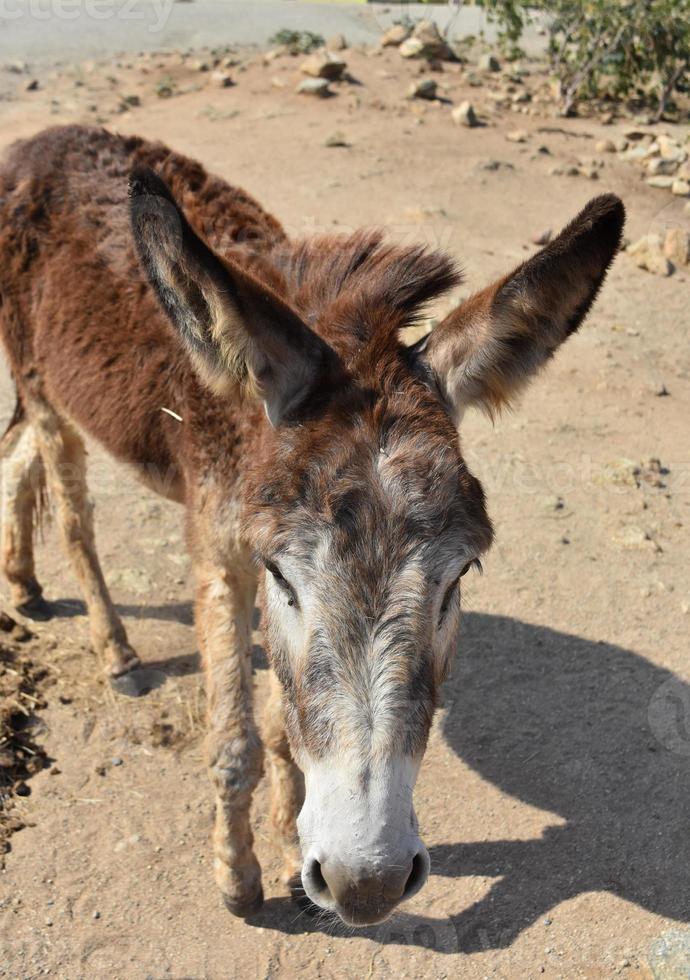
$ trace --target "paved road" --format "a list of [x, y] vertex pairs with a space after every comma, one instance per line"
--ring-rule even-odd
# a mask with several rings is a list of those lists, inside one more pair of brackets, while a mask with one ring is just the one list
[[128, 52], [233, 44], [267, 44], [269, 38], [280, 28], [307, 29], [326, 35], [343, 32], [351, 43], [372, 43], [385, 27], [404, 12], [415, 18], [434, 17], [442, 27], [452, 21], [452, 33], [477, 33], [484, 28], [490, 38], [493, 32], [482, 11], [475, 6], [458, 10], [451, 3], [434, 6], [391, 2], [387, 4], [297, 2], [293, 0], [140, 0], [0, 0], [0, 65], [22, 59], [34, 63], [98, 57]]

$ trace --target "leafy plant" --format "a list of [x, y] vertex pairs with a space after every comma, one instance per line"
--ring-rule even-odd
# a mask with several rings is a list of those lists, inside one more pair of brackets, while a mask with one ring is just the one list
[[533, 0], [529, 4], [523, 0], [482, 0], [483, 5], [500, 26], [502, 39], [516, 43], [536, 10], [543, 15], [549, 35], [549, 55], [552, 69], [558, 80], [562, 110], [566, 115], [572, 112], [578, 99], [605, 93], [620, 98], [636, 93], [644, 95], [654, 104], [658, 119], [667, 111], [676, 92], [686, 90], [690, 77], [690, 0]]
[[292, 55], [306, 54], [324, 46], [325, 42], [324, 38], [320, 35], [309, 31], [298, 31], [287, 29], [282, 29], [275, 33], [270, 39], [271, 44], [277, 46], [286, 46]]

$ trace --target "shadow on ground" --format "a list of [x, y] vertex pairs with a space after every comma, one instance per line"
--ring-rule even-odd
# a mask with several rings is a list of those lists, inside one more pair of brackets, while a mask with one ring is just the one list
[[[443, 733], [449, 746], [484, 779], [519, 800], [554, 814], [554, 824], [539, 839], [478, 842], [455, 842], [431, 847], [432, 873], [448, 878], [477, 875], [495, 879], [485, 897], [474, 905], [453, 912], [448, 919], [433, 919], [401, 912], [383, 926], [361, 931], [377, 942], [414, 945], [454, 954], [507, 947], [529, 926], [563, 902], [584, 892], [607, 891], [678, 922], [690, 922], [690, 687], [633, 652], [502, 617], [469, 613], [465, 620], [461, 649], [451, 680], [446, 684]], [[329, 921], [309, 920], [286, 901], [272, 900], [252, 922], [285, 932], [323, 930], [335, 936], [352, 934]], [[462, 800], [458, 800], [457, 826], [462, 835]]]

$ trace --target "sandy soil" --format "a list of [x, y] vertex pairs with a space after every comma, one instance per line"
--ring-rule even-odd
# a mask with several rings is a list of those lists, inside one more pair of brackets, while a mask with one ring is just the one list
[[[31, 795], [16, 802], [27, 827], [15, 835], [0, 880], [0, 976], [85, 978], [384, 977], [687, 977], [690, 963], [690, 668], [688, 664], [690, 517], [688, 271], [658, 279], [619, 257], [593, 314], [514, 412], [492, 424], [473, 414], [462, 427], [466, 455], [485, 485], [498, 536], [482, 577], [472, 580], [459, 655], [437, 718], [415, 801], [434, 867], [427, 888], [386, 925], [352, 935], [301, 916], [278, 885], [278, 858], [267, 833], [265, 785], [256, 794], [255, 822], [267, 902], [250, 925], [225, 912], [212, 881], [209, 841], [211, 802], [202, 763], [203, 689], [191, 620], [191, 585], [177, 508], [149, 494], [93, 447], [91, 465], [101, 556], [114, 596], [141, 656], [164, 671], [165, 683], [139, 702], [116, 696], [101, 682], [99, 662], [87, 648], [83, 603], [50, 526], [38, 551], [40, 579], [61, 615], [35, 632], [54, 681], [36, 731], [53, 762], [30, 781]], [[237, 84], [224, 90], [174, 55], [109, 65], [91, 64], [39, 79], [38, 91], [24, 92], [27, 76], [16, 76], [16, 98], [0, 104], [0, 146], [51, 123], [100, 120], [121, 131], [163, 139], [258, 196], [294, 232], [386, 224], [392, 237], [434, 242], [463, 259], [470, 290], [525, 258], [533, 234], [562, 225], [592, 194], [614, 189], [628, 204], [630, 237], [690, 221], [681, 201], [644, 185], [633, 166], [608, 155], [598, 181], [548, 174], [594, 152], [593, 141], [626, 128], [491, 108], [486, 92], [452, 69], [437, 76], [447, 103], [406, 102], [402, 97], [416, 69], [391, 50], [377, 57], [347, 51], [352, 78], [325, 101], [295, 95], [296, 62], [286, 57], [263, 65], [259, 58], [229, 69]], [[449, 105], [470, 96], [490, 124], [473, 130], [452, 125]], [[267, 670], [257, 634], [255, 687], [259, 706], [266, 694]], [[0, 413], [6, 419], [12, 408], [11, 384], [2, 375]], [[142, 105], [120, 113], [121, 95], [139, 94]], [[525, 144], [505, 140], [518, 125], [529, 133]], [[159, 98], [155, 90], [172, 82], [173, 98]], [[338, 131], [347, 147], [324, 145]]]

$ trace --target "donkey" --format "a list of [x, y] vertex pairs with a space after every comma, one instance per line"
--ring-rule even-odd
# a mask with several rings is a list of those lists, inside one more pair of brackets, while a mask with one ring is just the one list
[[18, 394], [5, 441], [2, 562], [14, 605], [29, 616], [51, 614], [33, 569], [32, 528], [44, 481], [56, 504], [59, 526], [87, 603], [92, 643], [115, 682], [142, 669], [109, 595], [97, 556], [85, 475], [84, 435], [92, 437], [160, 493], [183, 504], [196, 581], [195, 618], [207, 679], [208, 716], [207, 761], [216, 799], [215, 875], [229, 910], [246, 917], [262, 903], [261, 871], [254, 853], [248, 809], [263, 766], [263, 748], [253, 716], [250, 635], [257, 584], [273, 681], [263, 734], [272, 777], [272, 823], [285, 860], [285, 881], [299, 874], [308, 899], [354, 926], [378, 922], [425, 884], [430, 860], [420, 838], [412, 795], [440, 688], [456, 648], [460, 619], [460, 582], [493, 540], [482, 489], [463, 461], [457, 432], [462, 414], [472, 404], [492, 413], [511, 401], [587, 315], [621, 241], [625, 209], [612, 194], [595, 198], [555, 240], [509, 275], [465, 301], [414, 347], [401, 343], [401, 330], [415, 320], [424, 304], [460, 282], [452, 259], [429, 249], [388, 245], [377, 232], [295, 241], [251, 197], [159, 143], [73, 126], [48, 130], [12, 147], [0, 174], [0, 328]]

